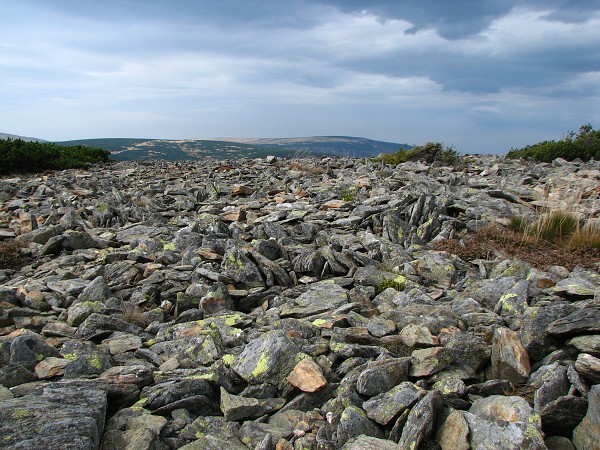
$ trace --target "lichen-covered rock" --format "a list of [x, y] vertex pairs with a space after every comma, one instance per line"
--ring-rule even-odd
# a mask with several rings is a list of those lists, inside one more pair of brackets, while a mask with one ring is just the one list
[[274, 384], [278, 384], [286, 377], [296, 364], [295, 357], [299, 350], [298, 346], [282, 331], [275, 330], [268, 332], [248, 343], [243, 352], [234, 359], [230, 367], [250, 384], [258, 384], [266, 382]]
[[243, 251], [235, 247], [230, 247], [225, 253], [221, 266], [223, 272], [237, 283], [239, 283], [242, 287], [247, 288], [265, 287], [265, 284], [262, 275], [257, 267]]
[[577, 426], [573, 432], [573, 443], [578, 450], [597, 448], [598, 442], [598, 436], [600, 436], [600, 385], [594, 385], [590, 391], [588, 399], [588, 407], [587, 412], [581, 423]]
[[408, 379], [408, 374], [411, 363], [411, 358], [391, 358], [379, 361], [369, 362], [366, 369], [359, 376], [357, 380], [356, 389], [360, 394], [368, 396], [374, 396], [388, 391], [395, 386]]
[[422, 442], [430, 436], [432, 432], [437, 419], [438, 414], [442, 406], [443, 401], [441, 393], [437, 389], [429, 392], [411, 409], [405, 424], [403, 430], [399, 444], [401, 448], [415, 449], [420, 448]]
[[500, 423], [496, 421], [483, 419], [471, 413], [465, 413], [464, 416], [468, 424], [470, 432], [470, 448], [493, 449], [520, 450], [525, 448], [533, 450], [545, 450], [546, 448], [542, 432], [534, 425], [521, 422], [508, 422]]
[[282, 408], [286, 401], [282, 398], [273, 398], [259, 399], [239, 396], [231, 394], [221, 387], [220, 407], [226, 421], [239, 421], [245, 419], [255, 419]]
[[[0, 270], [0, 385], [0, 402], [43, 399], [47, 388], [58, 392], [43, 416], [30, 416], [19, 448], [55, 448], [238, 449], [273, 450], [355, 448], [487, 449], [574, 448], [565, 436], [582, 448], [593, 448], [598, 431], [594, 427], [595, 384], [600, 380], [597, 298], [600, 275], [591, 269], [550, 266], [542, 270], [519, 258], [499, 261], [497, 251], [468, 262], [447, 251], [446, 238], [467, 242], [471, 233], [489, 225], [507, 225], [512, 217], [533, 217], [544, 201], [534, 200], [537, 192], [583, 192], [577, 206], [585, 217], [596, 216], [599, 161], [534, 163], [495, 156], [468, 156], [460, 168], [412, 161], [395, 166], [344, 157], [314, 159], [251, 159], [238, 156], [220, 164], [211, 158], [194, 161], [135, 161], [0, 180], [0, 239], [16, 239], [29, 259], [22, 269]], [[88, 411], [75, 411], [61, 424], [71, 432], [58, 446], [46, 421], [69, 409], [74, 394], [85, 391], [103, 392], [109, 419], [102, 440]], [[21, 411], [0, 426], [19, 425]], [[533, 410], [518, 395], [533, 401]], [[593, 267], [593, 259], [578, 261]], [[91, 403], [81, 394], [81, 405]]]
[[44, 450], [49, 448], [94, 450], [98, 448], [103, 431], [106, 417], [107, 400], [105, 392], [93, 389], [61, 388], [44, 388], [42, 395], [27, 395], [0, 402], [0, 438], [3, 448], [10, 449], [25, 448], [35, 450]]
[[403, 382], [390, 390], [371, 398], [363, 403], [362, 408], [367, 414], [369, 418], [382, 425], [386, 425], [405, 410], [409, 408], [418, 401], [421, 395], [426, 393], [411, 382]]
[[531, 424], [541, 428], [541, 422], [540, 418], [526, 400], [523, 397], [513, 396], [493, 395], [491, 396], [475, 400], [470, 408], [469, 412], [483, 419], [491, 421], [504, 422], [519, 422]]
[[373, 422], [368, 418], [363, 410], [355, 406], [351, 405], [346, 408], [341, 414], [339, 423], [337, 427], [337, 441], [338, 445], [343, 445], [350, 439], [357, 437], [361, 435], [370, 436], [378, 438], [383, 438], [385, 433]]

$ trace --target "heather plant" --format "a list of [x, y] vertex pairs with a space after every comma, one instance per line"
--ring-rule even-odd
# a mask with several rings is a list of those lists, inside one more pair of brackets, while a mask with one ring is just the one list
[[20, 245], [16, 241], [12, 240], [6, 241], [0, 241], [0, 270], [11, 269], [18, 269], [27, 263], [27, 258], [22, 254]]

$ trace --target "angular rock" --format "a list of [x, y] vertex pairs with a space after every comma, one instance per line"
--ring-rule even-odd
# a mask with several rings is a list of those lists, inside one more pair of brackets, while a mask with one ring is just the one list
[[503, 378], [515, 383], [521, 383], [525, 381], [531, 372], [531, 368], [528, 355], [519, 338], [517, 333], [506, 328], [497, 328], [494, 332], [491, 357], [492, 367], [492, 376], [495, 378]]
[[307, 392], [315, 392], [320, 390], [327, 385], [327, 380], [324, 376], [320, 366], [314, 362], [311, 358], [306, 358], [298, 362], [290, 374], [288, 375], [287, 380], [293, 385], [302, 391]]
[[367, 414], [369, 418], [382, 425], [387, 425], [397, 416], [417, 402], [423, 392], [420, 388], [409, 382], [403, 382], [390, 390], [382, 394], [376, 396], [363, 403], [362, 408]]
[[357, 380], [356, 389], [360, 394], [368, 396], [374, 396], [388, 391], [402, 382], [407, 381], [411, 362], [411, 358], [391, 358], [378, 361], [369, 362], [366, 369], [359, 376]]
[[422, 442], [431, 435], [443, 402], [441, 392], [434, 390], [428, 393], [412, 408], [409, 414], [400, 439], [399, 444], [401, 448], [420, 448]]
[[275, 398], [259, 399], [243, 397], [231, 394], [221, 387], [221, 394], [220, 407], [226, 421], [237, 421], [245, 419], [255, 419], [272, 412], [278, 410], [283, 407], [286, 401], [282, 398]]
[[537, 427], [541, 427], [540, 419], [526, 400], [522, 397], [514, 396], [493, 395], [488, 397], [478, 399], [473, 402], [469, 412], [483, 419], [490, 421], [495, 421], [499, 423], [508, 422], [514, 423], [518, 422], [536, 425]]
[[358, 437], [353, 439], [352, 439], [345, 444], [340, 450], [402, 450], [402, 447], [395, 443], [387, 440], [362, 435]]
[[448, 348], [442, 347], [434, 347], [412, 351], [411, 360], [412, 363], [408, 374], [412, 377], [424, 377], [429, 376], [442, 370], [449, 366], [454, 360], [454, 352]]
[[99, 446], [105, 423], [107, 403], [105, 392], [91, 389], [63, 388], [53, 388], [49, 387], [44, 389], [41, 396], [29, 395], [0, 402], [0, 437], [4, 448], [24, 448], [36, 450], [43, 450], [51, 448], [72, 449], [95, 449]]
[[598, 436], [600, 436], [600, 385], [596, 385], [591, 388], [588, 400], [588, 407], [587, 412], [581, 423], [577, 426], [573, 432], [573, 443], [577, 449], [593, 449], [598, 447]]
[[231, 365], [232, 369], [248, 382], [251, 384], [259, 384], [265, 382], [269, 382], [274, 384], [278, 384], [285, 378], [295, 365], [295, 356], [299, 349], [293, 341], [288, 338], [284, 332], [275, 330], [266, 333], [255, 339], [247, 344], [243, 352], [234, 359]]
[[581, 353], [578, 357], [575, 363], [575, 369], [585, 378], [589, 380], [592, 384], [596, 384], [600, 383], [600, 358], [597, 358], [585, 353]]
[[470, 434], [470, 448], [516, 450], [528, 449], [533, 450], [546, 450], [543, 436], [541, 432], [536, 426], [521, 422], [506, 422], [501, 424], [495, 421], [486, 420], [470, 413], [465, 413], [465, 418], [469, 426]]
[[341, 414], [339, 423], [337, 427], [337, 441], [338, 445], [342, 445], [351, 439], [362, 435], [380, 438], [384, 437], [383, 431], [374, 423], [369, 419], [364, 411], [356, 406], [350, 405]]
[[469, 435], [470, 433], [469, 425], [465, 418], [463, 411], [455, 410], [451, 410], [441, 426], [438, 430], [436, 439], [442, 450], [471, 450]]
[[552, 322], [547, 329], [548, 334], [561, 337], [600, 332], [600, 308], [596, 307], [589, 307], [580, 309], [573, 313], [565, 317]]

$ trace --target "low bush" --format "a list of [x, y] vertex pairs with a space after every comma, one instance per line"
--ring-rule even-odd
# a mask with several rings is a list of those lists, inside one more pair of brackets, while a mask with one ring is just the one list
[[531, 158], [537, 161], [544, 162], [550, 162], [557, 158], [562, 158], [569, 161], [576, 159], [587, 161], [591, 159], [600, 160], [600, 130], [594, 130], [590, 124], [581, 126], [577, 135], [571, 130], [563, 140], [555, 141], [544, 141], [518, 149], [512, 149], [507, 153], [507, 158]]
[[0, 270], [4, 270], [8, 269], [13, 270], [19, 269], [23, 266], [28, 262], [28, 258], [23, 255], [21, 251], [21, 247], [16, 241], [12, 240], [6, 241], [0, 241]]
[[380, 161], [386, 164], [395, 165], [409, 161], [422, 161], [430, 164], [434, 162], [440, 162], [446, 165], [457, 165], [462, 160], [459, 154], [453, 147], [444, 147], [443, 143], [437, 142], [429, 142], [421, 146], [416, 146], [409, 150], [401, 149], [396, 153], [383, 154], [375, 158], [376, 161]]
[[491, 226], [482, 229], [460, 241], [454, 239], [438, 241], [433, 245], [434, 249], [454, 254], [466, 261], [471, 261], [475, 259], [490, 259], [497, 255], [503, 257], [509, 257], [527, 261], [535, 267], [544, 270], [553, 265], [558, 265], [566, 267], [571, 270], [576, 266], [580, 266], [595, 269], [600, 261], [600, 229], [596, 227], [586, 227], [578, 228], [571, 234], [556, 237], [554, 241], [543, 239], [533, 233], [526, 232], [522, 233], [514, 230]]
[[27, 142], [20, 139], [0, 140], [0, 174], [5, 174], [17, 172], [31, 172], [47, 170], [61, 170], [73, 168], [86, 168], [93, 164], [108, 162], [110, 152], [102, 149], [82, 146], [62, 146], [51, 143]]

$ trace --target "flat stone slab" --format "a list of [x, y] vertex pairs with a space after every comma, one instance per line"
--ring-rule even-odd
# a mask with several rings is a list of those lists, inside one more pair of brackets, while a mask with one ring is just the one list
[[94, 450], [98, 448], [104, 427], [107, 405], [106, 393], [100, 390], [80, 388], [49, 388], [44, 388], [42, 395], [27, 395], [0, 402], [0, 437], [1, 447], [5, 450], [17, 449], [40, 450], [56, 449], [67, 450]]

